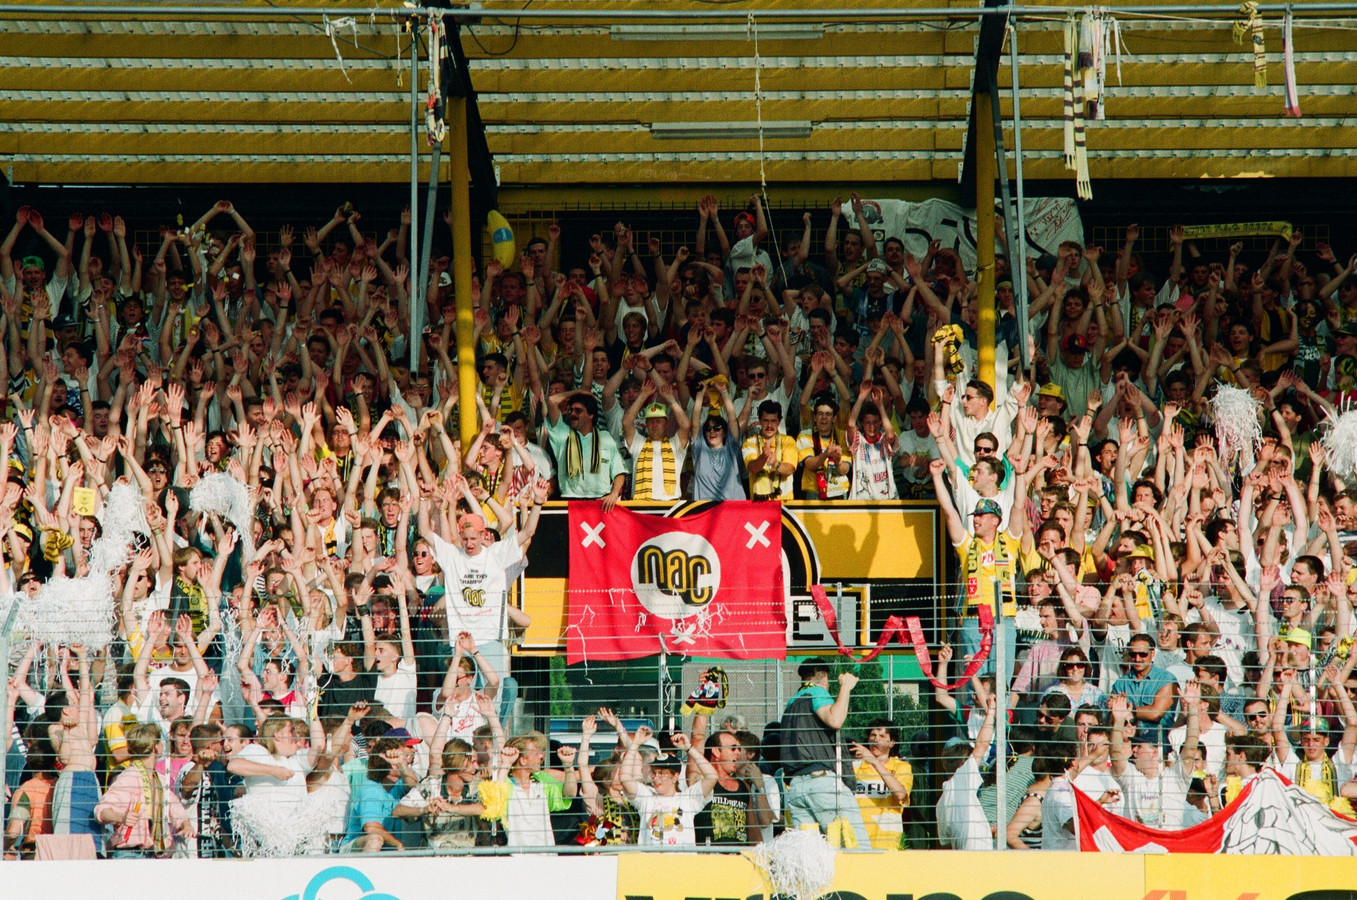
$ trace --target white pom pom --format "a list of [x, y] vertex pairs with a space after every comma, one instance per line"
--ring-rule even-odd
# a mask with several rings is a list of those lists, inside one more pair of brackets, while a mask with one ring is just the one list
[[135, 534], [149, 534], [151, 530], [146, 520], [140, 491], [128, 483], [117, 483], [110, 490], [97, 517], [101, 523], [102, 535], [91, 545], [89, 565], [91, 572], [108, 573], [129, 561], [132, 550], [132, 542]]
[[105, 573], [94, 572], [83, 578], [54, 578], [45, 584], [35, 599], [24, 603], [31, 635], [37, 640], [51, 644], [83, 644], [87, 649], [98, 650], [108, 646], [112, 641], [113, 611], [112, 585]]
[[324, 854], [328, 849], [328, 825], [338, 815], [342, 815], [342, 802], [338, 804], [325, 793], [308, 793], [301, 802], [294, 804], [281, 803], [274, 799], [248, 794], [230, 802], [232, 827], [244, 857], [278, 858]]
[[1345, 480], [1350, 480], [1357, 472], [1357, 409], [1349, 409], [1335, 419], [1331, 418], [1327, 424], [1327, 432], [1322, 440], [1326, 451], [1326, 463], [1334, 474]]
[[1223, 460], [1232, 461], [1245, 449], [1252, 457], [1261, 442], [1262, 432], [1258, 417], [1262, 404], [1246, 390], [1229, 385], [1220, 384], [1210, 402], [1220, 456]]
[[795, 900], [816, 900], [828, 892], [834, 878], [836, 852], [818, 830], [787, 830], [772, 842], [760, 845], [754, 852], [755, 862], [767, 872], [773, 895], [791, 896]]
[[33, 637], [46, 643], [63, 644], [83, 644], [90, 650], [102, 649], [111, 643], [114, 618], [114, 599], [110, 573], [130, 559], [134, 534], [148, 534], [150, 530], [145, 518], [140, 491], [130, 484], [118, 483], [110, 489], [97, 516], [103, 532], [91, 545], [88, 562], [89, 574], [79, 578], [58, 577], [46, 582], [34, 601], [24, 601], [24, 614]]
[[214, 473], [199, 480], [192, 490], [190, 496], [190, 509], [202, 513], [214, 513], [230, 521], [240, 536], [248, 556], [252, 551], [251, 525], [253, 514], [253, 507], [247, 487], [227, 473]]
[[128, 483], [115, 483], [110, 490], [97, 517], [101, 524], [103, 536], [120, 538], [126, 544], [134, 533], [149, 534], [151, 530], [146, 520], [140, 491]]

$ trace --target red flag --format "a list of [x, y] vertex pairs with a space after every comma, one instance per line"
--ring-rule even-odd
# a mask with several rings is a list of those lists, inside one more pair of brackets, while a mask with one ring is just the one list
[[1077, 805], [1077, 830], [1080, 849], [1084, 851], [1116, 851], [1216, 853], [1220, 851], [1226, 823], [1243, 802], [1252, 787], [1251, 782], [1224, 810], [1192, 827], [1173, 831], [1156, 829], [1111, 813], [1077, 787], [1073, 789]]
[[1239, 794], [1219, 812], [1196, 825], [1176, 831], [1158, 830], [1108, 812], [1094, 800], [1075, 787], [1079, 844], [1082, 851], [1178, 853], [1182, 852], [1308, 856], [1357, 856], [1357, 821], [1338, 813], [1272, 768], [1265, 768], [1243, 786]]
[[665, 653], [739, 659], [784, 658], [786, 653], [785, 595], [781, 551], [781, 507], [777, 502], [723, 502], [697, 514], [676, 518], [640, 514], [618, 506], [605, 515], [599, 501], [569, 503], [570, 551], [568, 661], [623, 660]]

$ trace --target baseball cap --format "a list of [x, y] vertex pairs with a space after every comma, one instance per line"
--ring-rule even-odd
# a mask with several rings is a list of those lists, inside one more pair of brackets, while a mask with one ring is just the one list
[[383, 738], [392, 739], [403, 740], [407, 746], [416, 746], [421, 743], [421, 739], [412, 736], [408, 730], [402, 727], [398, 727], [390, 730], [383, 735]]
[[750, 213], [746, 211], [735, 214], [733, 221], [736, 226], [743, 220], [749, 222], [752, 226], [755, 222], [754, 216]]
[[465, 528], [469, 526], [477, 531], [484, 531], [486, 527], [484, 518], [480, 515], [473, 513], [467, 513], [458, 518], [458, 525], [459, 529]]
[[31, 255], [22, 258], [20, 267], [21, 269], [32, 268], [37, 268], [45, 272], [46, 268], [44, 260], [39, 256], [35, 255]]
[[16, 535], [23, 538], [31, 543], [33, 539], [32, 530], [26, 525], [15, 521], [11, 526], [11, 532]]
[[655, 402], [646, 406], [644, 410], [644, 418], [649, 419], [653, 418], [668, 419], [668, 410], [665, 404], [659, 402]]
[[1357, 322], [1349, 322], [1341, 326], [1334, 332], [1335, 336], [1352, 337], [1357, 337]]
[[996, 290], [1004, 288], [1013, 289], [1013, 285], [1012, 281], [1008, 280], [1004, 280], [996, 283]]
[[871, 273], [888, 274], [890, 271], [890, 266], [883, 260], [879, 258], [873, 258], [867, 265], [866, 272]]
[[1062, 348], [1068, 352], [1086, 352], [1088, 348], [1087, 341], [1082, 335], [1076, 334], [1071, 334], [1064, 339], [1061, 343]]
[[974, 516], [976, 515], [989, 514], [1002, 518], [1003, 514], [1000, 506], [995, 500], [986, 498], [979, 501], [976, 506], [972, 514]]
[[682, 768], [682, 761], [679, 756], [669, 753], [665, 753], [656, 757], [650, 764], [652, 769], [659, 768], [668, 770], [677, 771]]
[[1155, 557], [1153, 550], [1150, 546], [1143, 544], [1138, 544], [1127, 557], [1129, 559], [1141, 558], [1153, 561]]
[[1304, 628], [1296, 627], [1288, 628], [1285, 633], [1280, 635], [1283, 641], [1309, 648], [1312, 646], [1312, 637], [1310, 632]]
[[1038, 396], [1052, 397], [1061, 401], [1062, 403], [1067, 402], [1063, 389], [1060, 385], [1053, 383], [1046, 383], [1037, 392]]

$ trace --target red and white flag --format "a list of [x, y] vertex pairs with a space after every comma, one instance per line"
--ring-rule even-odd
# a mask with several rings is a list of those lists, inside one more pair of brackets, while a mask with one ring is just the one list
[[600, 501], [569, 503], [570, 551], [568, 661], [622, 660], [667, 653], [735, 659], [783, 658], [786, 654], [786, 603], [781, 548], [781, 507], [777, 502], [722, 502], [703, 512], [678, 518], [639, 514], [620, 506], [604, 515]]
[[1170, 831], [1154, 829], [1108, 812], [1095, 800], [1076, 788], [1078, 844], [1083, 851], [1162, 853], [1222, 853], [1235, 854], [1357, 856], [1357, 822], [1339, 814], [1271, 768], [1266, 768], [1245, 785], [1233, 801], [1206, 821], [1185, 829]]

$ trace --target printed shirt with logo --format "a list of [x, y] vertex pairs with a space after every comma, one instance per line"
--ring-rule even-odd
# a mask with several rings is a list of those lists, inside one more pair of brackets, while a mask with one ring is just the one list
[[516, 531], [512, 530], [501, 539], [474, 556], [468, 555], [461, 546], [449, 543], [433, 532], [427, 536], [433, 547], [436, 560], [443, 571], [448, 588], [445, 597], [449, 634], [453, 636], [462, 631], [469, 632], [478, 644], [502, 639], [501, 619], [508, 586], [507, 569], [523, 559]]

